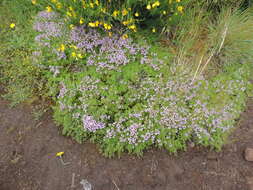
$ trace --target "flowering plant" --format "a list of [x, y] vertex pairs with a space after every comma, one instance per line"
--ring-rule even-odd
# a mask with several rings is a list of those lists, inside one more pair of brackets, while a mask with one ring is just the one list
[[111, 35], [112, 28], [120, 28], [117, 26], [122, 26], [128, 31], [136, 32], [140, 27], [149, 28], [153, 32], [163, 28], [166, 24], [171, 22], [175, 17], [180, 17], [184, 12], [184, 6], [189, 0], [125, 0], [118, 1], [110, 0], [71, 0], [67, 1], [61, 0], [51, 0], [47, 4], [40, 2], [46, 9], [49, 13], [53, 10], [62, 13], [68, 22], [71, 27], [79, 25], [85, 25], [92, 28], [96, 28], [99, 27], [106, 31]]
[[87, 26], [77, 26], [71, 29], [67, 28], [59, 15], [54, 12], [43, 11], [39, 13], [35, 20], [34, 29], [39, 33], [35, 39], [39, 47], [34, 53], [34, 63], [45, 70], [47, 74], [49, 85], [53, 91], [56, 103], [54, 107], [54, 120], [63, 127], [63, 134], [70, 136], [80, 142], [89, 139], [100, 144], [103, 151], [108, 156], [125, 151], [142, 154], [144, 150], [151, 146], [163, 147], [172, 152], [186, 148], [188, 140], [199, 144], [220, 149], [245, 103], [245, 92], [249, 87], [248, 80], [250, 68], [245, 64], [241, 69], [230, 67], [230, 75], [222, 73], [210, 80], [200, 79], [193, 81], [189, 68], [184, 65], [169, 63], [166, 54], [157, 54], [151, 51], [148, 45], [135, 43], [129, 38], [124, 38], [120, 35], [114, 34], [110, 37], [99, 32]]

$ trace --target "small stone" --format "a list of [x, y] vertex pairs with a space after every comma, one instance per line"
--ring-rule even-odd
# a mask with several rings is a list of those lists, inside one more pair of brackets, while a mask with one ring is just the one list
[[246, 148], [245, 150], [245, 154], [244, 155], [246, 160], [249, 161], [253, 161], [253, 148]]

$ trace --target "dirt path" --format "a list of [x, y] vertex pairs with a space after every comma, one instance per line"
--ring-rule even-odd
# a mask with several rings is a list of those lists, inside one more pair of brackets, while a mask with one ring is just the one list
[[[249, 190], [248, 182], [250, 177], [253, 177], [253, 163], [245, 161], [243, 157], [243, 152], [246, 147], [253, 146], [253, 102], [249, 101], [247, 111], [243, 113], [238, 127], [233, 136], [230, 144], [225, 146], [222, 152], [219, 153], [211, 152], [206, 149], [197, 147], [191, 148], [186, 152], [179, 153], [178, 156], [170, 156], [166, 151], [153, 149], [146, 152], [142, 158], [138, 158], [134, 156], [123, 155], [121, 159], [116, 158], [112, 159], [104, 158], [99, 152], [96, 146], [88, 143], [81, 145], [67, 138], [60, 135], [48, 112], [40, 121], [35, 121], [32, 116], [30, 107], [22, 105], [15, 108], [8, 108], [8, 102], [0, 99], [0, 190], [35, 190], [39, 189], [44, 190], [82, 190], [81, 179], [87, 179], [92, 185], [94, 190]], [[72, 164], [65, 166], [62, 165], [55, 155], [58, 151], [65, 151], [64, 159]], [[74, 181], [75, 187], [71, 189], [72, 178], [73, 174], [75, 177]]]

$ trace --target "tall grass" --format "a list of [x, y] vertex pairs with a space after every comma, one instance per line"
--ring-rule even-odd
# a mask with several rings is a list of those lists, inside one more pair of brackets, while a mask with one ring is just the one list
[[181, 26], [176, 30], [172, 40], [176, 43], [177, 60], [184, 60], [185, 63], [192, 65], [193, 79], [204, 74], [211, 75], [211, 76], [222, 70], [223, 66], [227, 64], [240, 63], [247, 63], [252, 61], [253, 57], [253, 37], [252, 33], [253, 29], [253, 9], [249, 8], [243, 11], [239, 9], [234, 10], [230, 8], [223, 9], [217, 17], [216, 19], [212, 19], [212, 17], [201, 8], [194, 8], [191, 13], [187, 13], [187, 17], [181, 21]]

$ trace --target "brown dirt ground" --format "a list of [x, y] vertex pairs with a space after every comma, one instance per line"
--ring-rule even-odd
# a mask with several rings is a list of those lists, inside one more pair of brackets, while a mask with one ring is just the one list
[[[53, 122], [50, 113], [46, 113], [40, 121], [35, 121], [31, 113], [31, 107], [26, 105], [21, 105], [11, 109], [8, 102], [0, 99], [0, 190], [81, 190], [83, 189], [80, 183], [81, 179], [87, 179], [92, 185], [94, 190], [249, 190], [247, 179], [253, 176], [253, 162], [248, 162], [244, 160], [243, 153], [246, 147], [253, 147], [253, 100], [249, 101], [247, 110], [242, 115], [237, 128], [234, 132], [229, 143], [223, 148], [222, 152], [216, 153], [205, 148], [195, 147], [189, 147], [187, 152], [180, 152], [177, 156], [169, 155], [166, 151], [153, 149], [146, 152], [142, 158], [125, 154], [120, 158], [109, 159], [102, 156], [95, 145], [88, 143], [80, 145], [68, 138], [61, 135], [60, 132]], [[60, 151], [65, 151], [64, 160], [71, 162], [71, 164], [66, 166], [61, 165], [55, 154]], [[75, 187], [71, 189], [72, 177], [73, 173], [75, 176]]]

